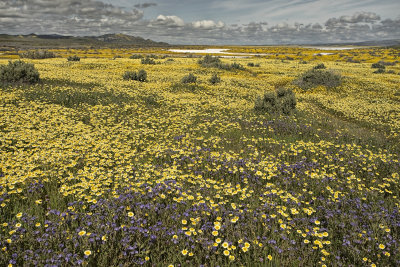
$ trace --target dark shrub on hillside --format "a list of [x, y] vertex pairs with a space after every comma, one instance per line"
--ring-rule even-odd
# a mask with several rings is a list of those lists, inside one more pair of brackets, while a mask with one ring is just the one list
[[294, 81], [294, 84], [298, 86], [304, 90], [307, 90], [320, 85], [325, 86], [329, 88], [333, 88], [338, 86], [342, 83], [342, 78], [340, 74], [335, 73], [331, 71], [322, 70], [318, 69], [313, 69], [308, 71], [301, 75], [298, 79]]
[[198, 62], [201, 66], [206, 67], [220, 67], [218, 66], [223, 63], [221, 61], [218, 57], [214, 57], [210, 55], [205, 55], [201, 60], [200, 58]]
[[39, 73], [37, 69], [35, 68], [33, 64], [26, 63], [22, 61], [15, 61], [13, 62], [9, 61], [8, 65], [0, 66], [0, 81], [4, 83], [8, 83], [12, 84], [17, 83], [25, 83], [32, 84], [36, 83], [40, 81]]
[[397, 62], [390, 62], [380, 61], [377, 63], [385, 66], [392, 66], [396, 65]]
[[283, 88], [279, 88], [274, 92], [266, 92], [263, 97], [258, 97], [255, 103], [254, 109], [259, 112], [271, 114], [282, 114], [289, 115], [294, 109], [295, 111], [297, 101], [295, 95], [292, 90]]
[[373, 63], [371, 66], [372, 68], [385, 69], [385, 65], [384, 65], [380, 63]]
[[242, 70], [245, 68], [240, 64], [235, 62], [235, 63], [230, 64], [222, 63], [222, 62], [218, 57], [214, 57], [210, 55], [206, 55], [206, 56], [199, 60], [198, 63], [203, 67], [213, 67], [225, 70]]
[[156, 63], [152, 58], [148, 57], [144, 58], [141, 59], [141, 64], [144, 64], [155, 65]]
[[142, 69], [143, 70], [139, 70], [139, 72], [131, 71], [126, 71], [123, 76], [123, 79], [126, 80], [134, 80], [142, 82], [145, 82], [147, 79], [147, 73], [146, 71]]
[[181, 82], [186, 84], [187, 83], [196, 83], [197, 79], [197, 77], [191, 73], [185, 76], [181, 79]]
[[247, 64], [247, 66], [252, 67], [254, 67], [256, 65], [252, 62], [251, 62]]
[[385, 73], [385, 69], [383, 68], [378, 68], [377, 70], [372, 73], [376, 74], [380, 74]]
[[80, 61], [80, 57], [79, 57], [76, 55], [72, 56], [70, 56], [66, 59], [69, 61]]
[[210, 79], [209, 80], [210, 83], [212, 84], [216, 84], [221, 82], [221, 80], [219, 76], [217, 75], [219, 74], [214, 73]]
[[326, 69], [326, 66], [322, 63], [317, 65], [312, 69]]
[[38, 59], [55, 58], [56, 56], [56, 54], [50, 51], [44, 50], [36, 50], [32, 51], [28, 51], [20, 54], [20, 58]]
[[145, 82], [147, 79], [147, 72], [145, 70], [141, 69], [140, 71], [139, 69], [137, 76], [137, 80], [141, 82]]
[[134, 54], [129, 57], [131, 59], [141, 59], [144, 57], [142, 55], [138, 54]]
[[292, 90], [283, 88], [279, 88], [276, 93], [277, 93], [277, 97], [280, 107], [282, 113], [285, 114], [290, 114], [296, 107], [297, 102], [296, 99], [294, 92]]

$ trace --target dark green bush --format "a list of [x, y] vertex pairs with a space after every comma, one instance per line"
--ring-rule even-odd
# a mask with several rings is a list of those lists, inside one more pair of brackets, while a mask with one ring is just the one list
[[39, 73], [37, 69], [35, 68], [33, 64], [26, 63], [20, 60], [13, 62], [9, 61], [8, 65], [0, 66], [0, 81], [4, 83], [8, 83], [12, 84], [19, 83], [25, 83], [32, 84], [36, 83], [40, 81]]
[[133, 71], [126, 71], [123, 75], [123, 79], [126, 80], [137, 80], [137, 72]]
[[141, 59], [141, 64], [144, 64], [155, 65], [156, 63], [152, 58], [148, 57], [144, 58]]
[[289, 115], [296, 107], [297, 101], [294, 93], [291, 89], [280, 88], [273, 92], [267, 92], [261, 97], [257, 97], [254, 108], [256, 111], [271, 114], [282, 114]]
[[228, 64], [222, 63], [222, 62], [218, 57], [214, 57], [210, 55], [206, 55], [206, 56], [199, 60], [198, 63], [203, 67], [213, 67], [225, 70], [244, 70], [244, 68], [241, 64], [234, 62], [236, 63]]
[[185, 76], [181, 79], [181, 83], [196, 83], [197, 79], [197, 77], [191, 73]]
[[326, 66], [322, 63], [317, 65], [312, 69], [318, 70], [316, 69], [326, 69]]
[[247, 64], [247, 66], [252, 67], [254, 67], [256, 65], [252, 62], [251, 62]]
[[137, 80], [141, 82], [145, 82], [147, 79], [147, 72], [145, 70], [141, 69], [140, 71], [139, 69], [137, 76]]
[[290, 114], [296, 107], [297, 102], [296, 99], [294, 92], [292, 90], [283, 88], [279, 88], [277, 91], [277, 97], [279, 105], [283, 114]]
[[209, 80], [210, 83], [212, 84], [216, 84], [221, 82], [221, 78], [217, 75], [219, 74], [214, 73], [210, 79]]
[[294, 81], [294, 84], [298, 86], [304, 90], [307, 90], [317, 86], [321, 85], [325, 86], [329, 88], [333, 88], [338, 86], [342, 83], [342, 78], [340, 74], [335, 73], [331, 71], [321, 70], [317, 69], [313, 69], [308, 71], [301, 75], [298, 79]]
[[383, 68], [378, 68], [377, 70], [372, 73], [376, 74], [380, 74], [385, 73], [385, 69]]
[[385, 65], [378, 62], [379, 63], [373, 63], [371, 66], [372, 68], [385, 69]]
[[123, 79], [126, 80], [134, 80], [138, 81], [143, 82], [147, 81], [147, 72], [144, 70], [142, 69], [137, 72], [135, 71], [126, 71], [123, 75]]
[[142, 59], [143, 57], [143, 55], [138, 54], [134, 54], [129, 57], [131, 59]]
[[76, 55], [72, 56], [70, 56], [66, 59], [69, 61], [80, 61], [80, 57], [79, 57]]
[[56, 56], [56, 54], [50, 51], [44, 50], [36, 50], [32, 51], [28, 51], [20, 54], [20, 58], [38, 59], [55, 58]]
[[392, 66], [396, 65], [397, 61], [395, 62], [390, 62], [380, 61], [377, 63], [385, 66]]
[[201, 60], [200, 58], [198, 62], [201, 66], [206, 67], [216, 67], [218, 68], [220, 64], [222, 64], [221, 60], [217, 57], [214, 57], [210, 55], [205, 55]]

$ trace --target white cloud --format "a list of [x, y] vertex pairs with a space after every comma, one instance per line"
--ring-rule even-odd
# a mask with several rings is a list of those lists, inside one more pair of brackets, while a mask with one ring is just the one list
[[192, 22], [192, 26], [195, 28], [200, 29], [209, 29], [222, 28], [226, 25], [223, 22], [219, 21], [216, 23], [212, 20], [200, 20], [202, 21], [198, 21]]
[[151, 23], [154, 25], [163, 25], [177, 27], [182, 27], [185, 25], [184, 21], [180, 18], [176, 16], [169, 16], [159, 15], [156, 20]]

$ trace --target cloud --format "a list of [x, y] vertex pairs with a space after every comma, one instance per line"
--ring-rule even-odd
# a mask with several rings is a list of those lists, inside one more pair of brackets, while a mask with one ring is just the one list
[[[143, 12], [136, 9], [127, 10], [95, 0], [2, 0], [0, 7], [0, 31], [27, 33], [26, 31], [40, 33], [45, 33], [54, 32], [64, 34], [76, 33], [81, 34], [86, 26], [87, 33], [98, 34], [108, 30], [117, 30], [119, 26], [123, 28], [132, 27], [138, 21], [143, 18]], [[12, 23], [7, 18], [15, 18]]]
[[350, 24], [365, 23], [373, 23], [377, 22], [381, 20], [380, 16], [375, 13], [371, 12], [358, 12], [350, 16], [342, 16], [338, 18], [329, 18], [325, 24], [326, 27], [330, 29], [338, 27], [341, 28], [345, 27]]
[[340, 22], [347, 23], [358, 23], [360, 22], [373, 23], [380, 20], [381, 19], [380, 16], [375, 13], [371, 12], [358, 12], [351, 16], [341, 16], [339, 19]]
[[144, 3], [142, 4], [137, 4], [133, 6], [136, 8], [144, 9], [146, 8], [154, 6], [157, 6], [157, 3]]
[[[186, 22], [179, 16], [161, 14], [150, 19], [144, 18], [142, 11], [136, 8], [129, 10], [95, 0], [0, 0], [0, 33], [21, 34], [37, 33], [42, 34], [54, 33], [79, 36], [86, 35], [97, 35], [109, 33], [123, 33], [166, 42], [179, 44], [275, 44], [330, 43], [348, 41], [357, 41], [400, 38], [400, 18], [392, 19], [387, 18], [383, 19], [377, 13], [369, 12], [358, 12], [351, 15], [344, 15], [340, 14], [325, 21], [311, 22], [299, 20], [269, 23], [265, 22], [269, 17], [265, 16], [262, 20], [245, 23], [228, 24], [221, 21], [201, 19]], [[249, 4], [248, 8], [254, 5], [255, 0], [251, 0]], [[293, 0], [292, 2], [300, 3], [300, 0]], [[146, 2], [139, 7], [145, 8]], [[147, 2], [147, 7], [152, 4]], [[309, 1], [310, 5], [315, 1]], [[343, 2], [348, 0], [337, 0]]]
[[151, 25], [155, 25], [171, 27], [183, 27], [185, 24], [183, 20], [177, 16], [169, 16], [159, 15], [155, 20], [151, 22]]
[[216, 23], [212, 20], [202, 20], [200, 21], [196, 21], [192, 22], [192, 26], [195, 28], [200, 29], [209, 29], [222, 28], [226, 25], [223, 22], [219, 21]]

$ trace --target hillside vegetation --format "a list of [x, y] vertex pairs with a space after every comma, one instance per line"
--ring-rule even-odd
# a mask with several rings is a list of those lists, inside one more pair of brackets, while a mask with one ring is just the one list
[[[138, 50], [56, 50], [58, 58], [22, 60], [33, 65], [40, 75], [40, 83], [0, 83], [0, 265], [68, 265], [111, 266], [128, 265], [163, 266], [371, 266], [400, 266], [400, 160], [400, 64], [386, 65], [382, 74], [370, 65], [379, 61], [396, 62], [395, 50], [365, 49], [365, 62], [351, 63], [342, 58], [313, 56], [301, 48], [270, 48], [296, 55], [293, 59], [259, 57], [220, 59], [217, 67], [201, 66], [199, 58], [179, 57], [161, 50], [156, 64], [142, 64], [141, 57], [128, 58]], [[217, 68], [222, 64], [240, 64], [241, 68]], [[334, 74], [334, 86], [322, 79], [332, 79], [326, 72]], [[299, 88], [299, 79], [308, 83], [305, 89]], [[68, 56], [80, 57], [80, 61], [67, 61]], [[0, 60], [2, 67], [9, 64], [7, 58]], [[323, 62], [325, 69], [311, 70]]]

